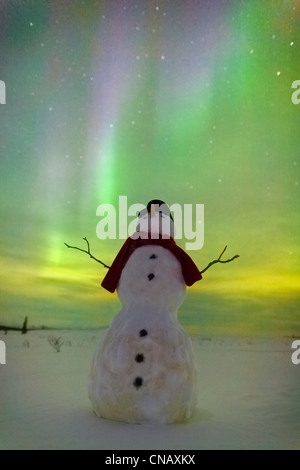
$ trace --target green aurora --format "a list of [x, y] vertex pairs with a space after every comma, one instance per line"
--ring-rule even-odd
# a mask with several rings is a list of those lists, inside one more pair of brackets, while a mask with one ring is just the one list
[[118, 205], [119, 195], [127, 195], [129, 205], [138, 202], [146, 204], [150, 199], [159, 198], [170, 204], [205, 204], [205, 243], [202, 250], [189, 252], [201, 270], [228, 245], [228, 257], [239, 253], [240, 259], [228, 265], [213, 267], [196, 286], [188, 289], [188, 296], [179, 317], [189, 331], [205, 334], [287, 335], [300, 336], [299, 291], [299, 190], [300, 106], [292, 103], [292, 83], [300, 78], [300, 1], [139, 1], [55, 1], [0, 2], [0, 79], [6, 83], [6, 105], [0, 105], [1, 252], [1, 324], [20, 325], [27, 314], [31, 325], [82, 327], [106, 327], [120, 307], [117, 297], [101, 289], [100, 284], [106, 271], [86, 256], [66, 248], [64, 242], [84, 247], [83, 236], [89, 237], [94, 255], [110, 265], [124, 240], [99, 240], [96, 235], [96, 208], [103, 203]]

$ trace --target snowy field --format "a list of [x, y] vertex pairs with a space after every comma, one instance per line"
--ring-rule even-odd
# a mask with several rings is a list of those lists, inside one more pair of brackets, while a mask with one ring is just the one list
[[[7, 349], [7, 365], [0, 365], [0, 449], [75, 449], [136, 450], [140, 449], [163, 450], [229, 449], [300, 449], [300, 367], [291, 363], [291, 340], [277, 340], [194, 337], [193, 340], [199, 363], [199, 408], [191, 421], [187, 424], [156, 427], [126, 424], [99, 419], [93, 414], [87, 395], [87, 378], [90, 362], [101, 331], [78, 331], [31, 332], [24, 336], [11, 332], [6, 336], [0, 333], [0, 339], [5, 341]], [[60, 336], [64, 342], [60, 353], [55, 352], [46, 339], [51, 335]]]

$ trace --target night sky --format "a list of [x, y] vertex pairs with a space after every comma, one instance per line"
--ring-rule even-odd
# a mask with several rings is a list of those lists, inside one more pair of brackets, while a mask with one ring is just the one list
[[[66, 249], [64, 242], [84, 247], [83, 237], [89, 237], [94, 255], [110, 265], [124, 240], [99, 240], [96, 235], [96, 208], [103, 203], [118, 204], [119, 195], [126, 195], [130, 204], [157, 198], [173, 203], [205, 204], [205, 243], [202, 250], [188, 252], [201, 270], [228, 245], [228, 257], [240, 253], [240, 259], [231, 264], [211, 268], [197, 285], [189, 289], [188, 300], [181, 309], [180, 320], [192, 331], [221, 334], [300, 334], [299, 293], [299, 190], [300, 106], [292, 103], [292, 83], [300, 78], [300, 0], [265, 1], [177, 0], [154, 1], [0, 0], [0, 79], [6, 83], [6, 104], [0, 104], [0, 141], [1, 227], [0, 236], [1, 290], [0, 323], [19, 325], [27, 314], [31, 325], [86, 327], [107, 325], [119, 308], [117, 297], [101, 289], [100, 284], [106, 270], [83, 254]], [[177, 243], [184, 248], [184, 240]]]

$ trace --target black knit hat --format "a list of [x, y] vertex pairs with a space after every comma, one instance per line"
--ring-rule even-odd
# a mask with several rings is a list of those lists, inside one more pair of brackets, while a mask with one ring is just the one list
[[147, 205], [146, 209], [142, 210], [139, 214], [139, 218], [145, 216], [147, 212], [148, 213], [151, 213], [151, 207], [154, 205], [156, 209], [157, 212], [160, 212], [168, 216], [173, 222], [173, 218], [170, 211], [169, 207], [164, 201], [156, 199], [152, 199]]

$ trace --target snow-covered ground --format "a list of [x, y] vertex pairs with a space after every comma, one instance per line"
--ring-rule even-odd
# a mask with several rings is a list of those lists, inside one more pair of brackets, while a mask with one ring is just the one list
[[[7, 365], [0, 365], [0, 449], [95, 449], [118, 450], [149, 449], [153, 450], [174, 449], [300, 449], [300, 367], [291, 363], [291, 340], [270, 340], [239, 338], [211, 338], [193, 337], [199, 364], [199, 409], [190, 422], [182, 425], [156, 426], [131, 425], [99, 419], [93, 414], [87, 395], [87, 378], [90, 362], [101, 332], [91, 331], [31, 332], [24, 336], [11, 332], [5, 336], [0, 333], [0, 339], [5, 341], [7, 349]], [[51, 335], [61, 336], [64, 342], [60, 353], [55, 352], [46, 339]]]

